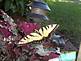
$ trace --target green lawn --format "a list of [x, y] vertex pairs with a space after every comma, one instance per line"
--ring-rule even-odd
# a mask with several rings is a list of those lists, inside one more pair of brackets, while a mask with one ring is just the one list
[[51, 2], [47, 2], [49, 6], [51, 9], [51, 10], [48, 15], [48, 16], [50, 19], [52, 23], [56, 23], [60, 25], [59, 30], [60, 30], [66, 33], [66, 36], [70, 36], [68, 37], [72, 38], [72, 42], [75, 42], [75, 45], [78, 44], [81, 39], [81, 33], [80, 35], [81, 31], [81, 4], [76, 3], [72, 3], [58, 2], [53, 2], [49, 1]]

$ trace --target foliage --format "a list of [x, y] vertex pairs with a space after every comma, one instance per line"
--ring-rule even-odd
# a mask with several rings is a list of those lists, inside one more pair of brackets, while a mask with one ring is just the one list
[[[64, 33], [62, 34], [67, 34], [65, 35], [72, 39], [72, 42], [75, 42], [75, 45], [79, 45], [79, 41], [81, 40], [81, 33], [80, 35], [81, 31], [81, 4], [76, 3], [72, 3], [68, 2], [70, 3], [66, 2], [50, 2], [52, 1], [48, 2], [47, 0], [47, 2], [49, 5], [51, 9], [51, 13], [50, 11], [48, 15], [51, 21], [51, 23], [56, 23], [60, 25], [59, 30], [60, 31]], [[77, 41], [78, 39], [78, 43]]]
[[26, 14], [26, 13], [28, 10], [27, 4], [30, 4], [28, 3], [32, 1], [30, 0], [4, 0], [0, 1], [1, 4], [2, 2], [1, 6], [2, 4], [1, 8], [2, 6], [4, 10], [10, 14], [16, 13], [14, 14], [22, 15]]

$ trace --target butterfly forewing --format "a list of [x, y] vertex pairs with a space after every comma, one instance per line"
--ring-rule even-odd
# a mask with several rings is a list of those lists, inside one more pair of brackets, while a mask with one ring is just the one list
[[46, 37], [48, 37], [48, 32], [46, 28], [44, 26], [43, 28], [43, 35], [41, 36]]

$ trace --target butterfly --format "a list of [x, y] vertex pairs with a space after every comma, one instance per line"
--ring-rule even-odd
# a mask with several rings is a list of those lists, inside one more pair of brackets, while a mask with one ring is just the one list
[[37, 41], [38, 43], [41, 39], [42, 41], [43, 39], [48, 37], [49, 36], [51, 32], [55, 31], [59, 25], [55, 24], [51, 24], [53, 25], [48, 25], [37, 30], [34, 30], [36, 31], [29, 34], [31, 35], [26, 35], [25, 37], [20, 40], [18, 44], [24, 44], [33, 42]]

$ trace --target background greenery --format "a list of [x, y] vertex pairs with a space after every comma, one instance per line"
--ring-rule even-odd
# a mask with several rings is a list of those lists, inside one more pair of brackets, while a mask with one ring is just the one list
[[0, 9], [2, 9], [10, 15], [12, 15], [16, 14], [21, 16], [26, 15], [27, 12], [29, 12], [29, 9], [27, 5], [28, 4], [33, 0], [0, 0]]
[[73, 42], [76, 47], [78, 47], [81, 39], [81, 4], [79, 3], [72, 2], [74, 3], [70, 2], [58, 2], [46, 1], [49, 5], [50, 9], [51, 7], [51, 13], [50, 11], [48, 15], [52, 23], [56, 23], [60, 25], [59, 30], [60, 31], [64, 33], [66, 37], [68, 37], [69, 38], [71, 42]]

